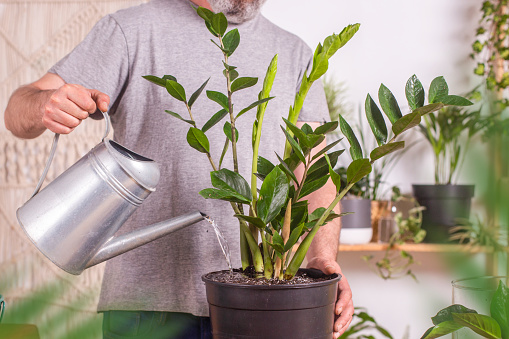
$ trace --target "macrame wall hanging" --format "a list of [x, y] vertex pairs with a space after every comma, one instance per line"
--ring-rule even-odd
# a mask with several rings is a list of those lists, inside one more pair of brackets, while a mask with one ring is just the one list
[[[59, 286], [59, 295], [46, 302], [48, 309], [43, 311], [35, 321], [40, 324], [48, 323], [52, 314], [62, 308], [81, 312], [82, 316], [69, 321], [64, 327], [70, 328], [95, 316], [98, 295], [102, 278], [103, 265], [89, 269], [76, 277], [63, 272], [36, 250], [17, 223], [15, 212], [28, 198], [33, 191], [45, 165], [53, 135], [49, 132], [34, 140], [23, 140], [13, 137], [5, 128], [4, 124], [0, 122], [0, 292], [6, 299], [8, 305], [14, 305], [21, 300], [42, 294], [37, 292], [47, 286]], [[100, 18], [119, 9], [139, 4], [141, 0], [0, 0], [0, 118], [3, 123], [3, 113], [12, 92], [20, 86], [34, 81], [44, 75], [51, 66], [69, 52], [81, 41]], [[80, 158], [101, 140], [105, 123], [88, 119], [69, 135], [60, 137], [57, 153], [45, 182], [49, 182]], [[39, 328], [41, 337], [45, 337], [45, 328]], [[47, 338], [57, 338], [54, 333]], [[79, 298], [79, 307], [75, 304]]]

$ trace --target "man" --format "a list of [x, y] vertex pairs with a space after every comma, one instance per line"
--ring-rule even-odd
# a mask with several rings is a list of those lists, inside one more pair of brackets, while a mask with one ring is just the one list
[[[238, 244], [239, 230], [230, 207], [222, 201], [201, 199], [197, 192], [210, 185], [210, 166], [206, 158], [184, 143], [188, 125], [163, 113], [165, 109], [184, 115], [185, 107], [162, 89], [144, 80], [142, 76], [172, 74], [191, 93], [210, 77], [207, 90], [224, 91], [225, 85], [221, 52], [209, 41], [211, 36], [188, 0], [153, 0], [146, 4], [117, 12], [100, 20], [82, 43], [38, 80], [13, 92], [5, 113], [6, 127], [18, 137], [35, 138], [47, 129], [55, 133], [68, 134], [97, 109], [109, 111], [114, 129], [114, 138], [122, 145], [161, 164], [161, 179], [156, 190], [119, 231], [125, 232], [197, 209], [208, 214], [217, 221], [228, 239], [234, 258], [240, 257]], [[200, 278], [204, 273], [225, 268], [218, 242], [206, 223], [202, 222], [107, 261], [98, 310], [105, 313], [103, 327], [105, 338], [157, 338], [154, 331], [162, 328], [170, 338], [210, 338], [210, 326], [204, 288]], [[304, 72], [312, 57], [311, 51], [300, 39], [270, 23], [258, 11], [265, 0], [192, 0], [193, 4], [226, 14], [232, 27], [238, 27], [242, 42], [229, 61], [244, 76], [255, 76], [262, 79], [273, 54], [279, 53], [278, 72], [271, 95], [277, 97], [267, 105], [260, 154], [275, 161], [274, 150], [281, 154], [284, 136], [279, 127], [291, 104]], [[340, 225], [331, 223], [321, 229], [308, 253], [309, 267], [317, 268], [328, 274], [341, 273], [336, 257]], [[351, 322], [353, 311], [350, 286], [344, 276], [339, 285], [334, 337], [341, 335]], [[316, 126], [328, 116], [321, 84], [314, 84], [299, 118]], [[193, 106], [193, 115], [201, 127], [220, 107], [206, 98], [200, 98]], [[261, 84], [260, 80], [257, 86], [236, 92], [233, 99], [236, 108], [245, 107], [256, 100]], [[240, 135], [251, 134], [252, 119], [247, 112], [237, 123]], [[250, 170], [251, 151], [239, 151], [240, 172]], [[310, 199], [310, 210], [333, 200], [323, 192]], [[207, 132], [210, 141], [225, 140], [221, 128], [216, 126]], [[250, 150], [250, 138], [240, 136], [238, 150]], [[222, 151], [222, 142], [216, 142], [210, 149], [217, 160]], [[222, 167], [233, 168], [228, 158]]]

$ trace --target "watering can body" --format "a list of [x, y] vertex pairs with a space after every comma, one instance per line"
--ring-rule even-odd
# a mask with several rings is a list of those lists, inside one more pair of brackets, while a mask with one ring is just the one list
[[[136, 231], [116, 237], [113, 236], [129, 217], [154, 190], [160, 175], [157, 163], [133, 152], [112, 140], [104, 138], [101, 142], [82, 158], [40, 191], [36, 191], [32, 197], [22, 206], [17, 211], [18, 222], [38, 249], [56, 265], [71, 274], [80, 274], [84, 269], [161, 237], [167, 234], [202, 220], [205, 216], [199, 212], [194, 212], [142, 228]], [[51, 161], [51, 155], [47, 167]]]

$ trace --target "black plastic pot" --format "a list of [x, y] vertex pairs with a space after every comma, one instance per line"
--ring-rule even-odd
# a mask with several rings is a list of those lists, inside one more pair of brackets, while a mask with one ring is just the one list
[[457, 219], [468, 219], [470, 215], [471, 201], [474, 194], [474, 185], [412, 185], [414, 195], [419, 204], [427, 208], [423, 212], [423, 219], [422, 228], [428, 231], [424, 242], [439, 243], [443, 243], [448, 242], [449, 234], [449, 229], [457, 224]]
[[367, 199], [341, 199], [341, 212], [348, 212], [352, 213], [341, 217], [341, 222], [342, 228], [372, 228], [371, 219], [371, 200]]
[[334, 320], [334, 309], [337, 293], [337, 285], [340, 277], [335, 275], [329, 280], [306, 284], [284, 285], [248, 285], [218, 282], [211, 280], [208, 274], [201, 277], [205, 283], [211, 318], [213, 338], [218, 339], [242, 338], [277, 339], [286, 338], [299, 339], [324, 338], [331, 339]]

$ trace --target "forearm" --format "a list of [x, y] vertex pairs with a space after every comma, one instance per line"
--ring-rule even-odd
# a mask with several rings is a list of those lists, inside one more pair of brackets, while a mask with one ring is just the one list
[[53, 92], [55, 90], [42, 90], [32, 85], [28, 85], [26, 86], [22, 86], [13, 93], [9, 101], [5, 112], [4, 119], [6, 128], [14, 134], [15, 136], [23, 138], [34, 138], [42, 134], [46, 128], [43, 123], [42, 119], [44, 112], [44, 106]]
[[[336, 260], [339, 243], [340, 228], [340, 218], [336, 218], [320, 228], [315, 236], [307, 254], [308, 261], [317, 257], [330, 260]], [[330, 203], [334, 200], [336, 193], [335, 186], [330, 179], [329, 182], [321, 189], [313, 194], [316, 196], [309, 196], [309, 210], [312, 211], [319, 207], [328, 207]], [[339, 214], [339, 206], [335, 206], [334, 212]]]

